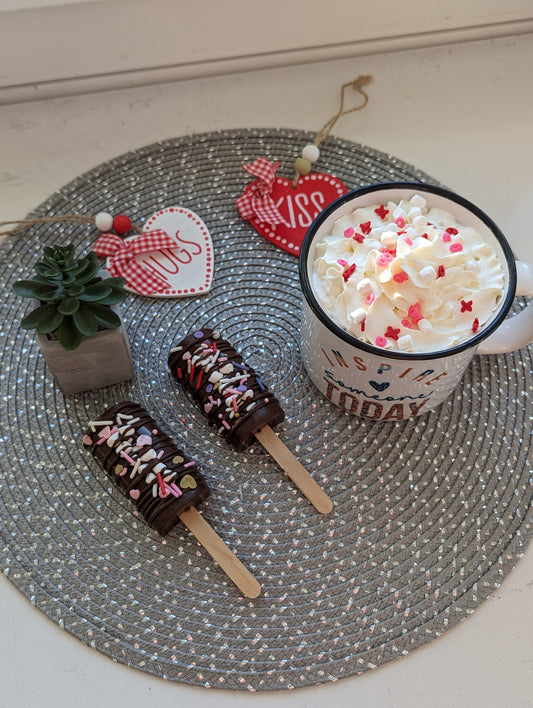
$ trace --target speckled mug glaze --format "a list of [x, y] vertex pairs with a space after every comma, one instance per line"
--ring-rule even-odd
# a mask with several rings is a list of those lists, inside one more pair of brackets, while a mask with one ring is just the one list
[[[533, 264], [515, 261], [510, 245], [496, 224], [480, 209], [463, 198], [443, 188], [423, 183], [396, 182], [369, 186], [349, 192], [334, 202], [317, 217], [307, 233], [302, 246], [299, 269], [304, 301], [301, 334], [301, 352], [304, 365], [313, 383], [331, 402], [350, 413], [369, 419], [393, 421], [414, 417], [434, 409], [448, 397], [460, 382], [467, 367], [475, 354], [497, 354], [515, 350], [533, 342], [533, 308], [531, 304], [514, 317], [506, 318], [515, 295], [533, 295]], [[322, 236], [328, 233], [337, 219], [359, 207], [411, 198], [416, 193], [421, 194], [430, 206], [449, 210], [458, 222], [473, 227], [492, 246], [500, 260], [504, 271], [504, 292], [499, 306], [488, 323], [468, 340], [448, 349], [427, 353], [392, 351], [379, 348], [357, 339], [331, 320], [318, 303], [311, 286], [311, 275], [315, 254], [315, 245]]]

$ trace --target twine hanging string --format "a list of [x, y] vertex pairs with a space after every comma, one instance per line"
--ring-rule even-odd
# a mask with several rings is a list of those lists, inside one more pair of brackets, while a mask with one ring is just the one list
[[[67, 214], [50, 217], [46, 217], [30, 219], [9, 221], [0, 222], [0, 228], [17, 224], [14, 228], [9, 228], [0, 232], [0, 237], [4, 237], [21, 232], [30, 227], [37, 225], [49, 223], [66, 222], [82, 224], [94, 224], [95, 220], [93, 216], [86, 215]], [[132, 224], [132, 230], [141, 235], [142, 231], [139, 227]]]
[[[317, 147], [328, 136], [339, 119], [341, 117], [360, 110], [364, 109], [369, 101], [369, 97], [363, 87], [374, 80], [371, 75], [360, 75], [353, 81], [348, 82], [342, 85], [341, 89], [340, 106], [338, 112], [330, 118], [318, 132], [313, 143]], [[352, 89], [358, 93], [363, 97], [363, 103], [350, 108], [345, 108], [346, 100], [346, 93], [348, 89]], [[292, 187], [296, 188], [298, 180], [302, 173], [295, 169], [295, 173]]]

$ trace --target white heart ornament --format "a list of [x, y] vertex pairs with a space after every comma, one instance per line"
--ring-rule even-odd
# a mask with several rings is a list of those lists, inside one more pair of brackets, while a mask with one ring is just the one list
[[[214, 265], [212, 240], [206, 225], [198, 215], [184, 207], [167, 207], [150, 216], [143, 229], [144, 233], [161, 229], [176, 241], [176, 247], [171, 249], [167, 248], [149, 253], [137, 254], [133, 257], [141, 266], [156, 274], [168, 283], [168, 288], [159, 292], [150, 294], [150, 297], [167, 298], [186, 297], [208, 293], [212, 284]], [[131, 236], [126, 241], [134, 240], [137, 236]], [[125, 287], [131, 292], [137, 292], [127, 286]]]

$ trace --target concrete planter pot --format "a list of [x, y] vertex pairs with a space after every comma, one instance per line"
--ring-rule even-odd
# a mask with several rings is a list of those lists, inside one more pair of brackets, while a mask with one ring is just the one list
[[[37, 332], [40, 348], [47, 365], [61, 391], [65, 394], [72, 394], [95, 389], [125, 381], [133, 377], [133, 367], [126, 333], [123, 325], [116, 329], [102, 330], [95, 335], [84, 340], [75, 351], [65, 351], [57, 340]], [[113, 308], [120, 317], [118, 309]]]

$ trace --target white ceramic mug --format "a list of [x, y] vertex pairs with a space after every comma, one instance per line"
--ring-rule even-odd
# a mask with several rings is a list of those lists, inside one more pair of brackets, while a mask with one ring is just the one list
[[[495, 223], [475, 205], [445, 189], [427, 184], [398, 182], [368, 186], [345, 194], [330, 205], [316, 218], [305, 237], [300, 256], [300, 281], [304, 296], [304, 304], [301, 335], [301, 352], [304, 365], [312, 381], [328, 400], [350, 413], [370, 419], [392, 421], [410, 418], [432, 410], [444, 401], [460, 382], [474, 354], [496, 354], [516, 350], [533, 342], [533, 302], [513, 317], [506, 317], [516, 294], [533, 296], [533, 264], [515, 260], [509, 244]], [[318, 303], [311, 286], [311, 276], [315, 253], [315, 244], [331, 230], [336, 220], [360, 207], [409, 199], [416, 193], [426, 198], [428, 208], [437, 207], [449, 211], [459, 223], [473, 227], [492, 247], [501, 261], [505, 277], [504, 293], [497, 310], [483, 329], [464, 342], [447, 350], [419, 353], [386, 350], [359, 340], [331, 320]]]

